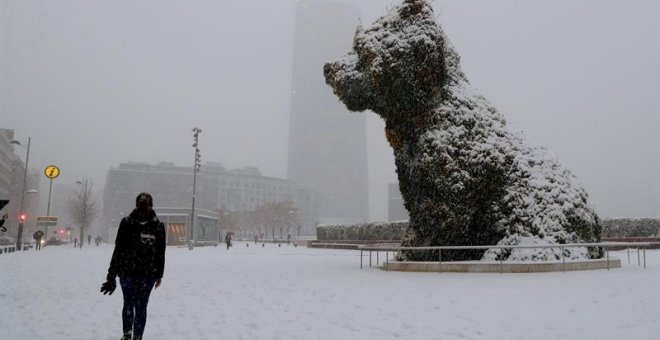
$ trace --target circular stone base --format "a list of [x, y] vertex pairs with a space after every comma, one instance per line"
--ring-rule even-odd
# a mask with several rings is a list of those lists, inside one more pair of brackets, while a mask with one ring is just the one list
[[610, 258], [609, 262], [605, 259], [599, 259], [579, 261], [555, 262], [497, 262], [475, 261], [447, 262], [437, 263], [439, 262], [392, 262], [386, 263], [381, 266], [382, 270], [394, 271], [417, 272], [462, 272], [485, 273], [520, 273], [553, 272], [591, 270], [614, 268], [621, 268], [621, 261], [618, 259]]

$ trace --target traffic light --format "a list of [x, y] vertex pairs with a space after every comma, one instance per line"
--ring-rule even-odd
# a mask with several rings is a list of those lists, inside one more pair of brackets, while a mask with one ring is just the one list
[[27, 219], [27, 215], [25, 213], [22, 213], [19, 215], [19, 219], [20, 223], [25, 223], [26, 219]]

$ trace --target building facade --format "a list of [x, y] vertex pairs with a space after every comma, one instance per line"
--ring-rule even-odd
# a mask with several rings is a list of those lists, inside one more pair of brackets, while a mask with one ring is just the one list
[[359, 14], [357, 10], [349, 5], [324, 0], [302, 0], [297, 4], [296, 15], [291, 100], [288, 171], [288, 179], [315, 189], [319, 194], [319, 214], [321, 223], [357, 223], [367, 221], [369, 213], [366, 132], [366, 115], [359, 113], [351, 113], [340, 102], [325, 83], [322, 70], [325, 62], [340, 57], [350, 48]]
[[[301, 225], [301, 232], [305, 235], [315, 232], [315, 226], [318, 221], [318, 195], [314, 191], [287, 180], [272, 177], [262, 176], [258, 168], [250, 167], [234, 170], [227, 170], [219, 163], [209, 162], [202, 166], [201, 171], [197, 176], [196, 201], [196, 212], [205, 211], [203, 218], [218, 220], [220, 212], [229, 214], [254, 210], [268, 203], [289, 202], [297, 214], [297, 223]], [[103, 196], [103, 223], [108, 228], [116, 228], [123, 217], [127, 215], [134, 208], [136, 196], [141, 192], [148, 192], [152, 194], [157, 212], [169, 213], [173, 211], [172, 220], [187, 209], [189, 217], [192, 200], [192, 168], [175, 166], [175, 164], [163, 162], [155, 165], [140, 163], [124, 163], [115, 168], [110, 169], [107, 176]], [[179, 230], [186, 231], [190, 218], [177, 220]], [[112, 241], [117, 229], [109, 229], [108, 235]], [[167, 230], [173, 235], [180, 238], [180, 232]], [[198, 224], [196, 222], [195, 237], [197, 233]], [[212, 234], [205, 231], [204, 237]]]
[[17, 157], [14, 152], [14, 145], [10, 144], [10, 140], [13, 140], [14, 130], [0, 129], [0, 199], [10, 199], [14, 184], [14, 177], [13, 164]]
[[394, 183], [390, 183], [388, 186], [388, 221], [400, 221], [409, 220], [409, 215], [404, 205], [404, 203], [399, 187], [399, 183], [398, 182]]
[[[21, 151], [26, 153], [27, 149], [21, 147], [17, 148], [10, 141], [14, 140], [14, 130], [8, 129], [0, 129], [0, 199], [7, 199], [11, 202], [1, 211], [8, 214], [8, 219], [5, 225], [8, 230], [0, 235], [15, 238], [18, 230], [19, 216], [21, 212], [21, 200], [24, 199], [24, 205], [23, 209], [27, 217], [24, 227], [22, 239], [28, 242], [32, 240], [32, 233], [35, 229], [35, 217], [38, 212], [39, 198], [39, 173], [29, 169], [25, 183], [25, 189], [23, 186], [25, 171], [25, 163], [21, 157], [25, 157], [24, 153], [20, 157], [16, 154]], [[24, 188], [25, 190], [25, 196], [21, 195]]]

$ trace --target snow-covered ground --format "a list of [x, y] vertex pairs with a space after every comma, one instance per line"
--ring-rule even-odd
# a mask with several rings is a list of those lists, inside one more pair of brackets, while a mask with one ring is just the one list
[[[359, 270], [359, 253], [354, 251], [309, 249], [270, 245], [245, 248], [244, 243], [238, 243], [229, 251], [222, 247], [195, 248], [192, 252], [184, 248], [168, 248], [163, 285], [151, 295], [145, 339], [505, 339], [659, 339], [660, 329], [660, 251], [647, 251], [647, 269], [627, 264], [625, 252], [615, 253], [623, 262], [623, 268], [610, 271], [528, 274], [454, 274], [385, 272], [374, 268]], [[120, 313], [122, 302], [120, 288], [110, 297], [98, 293], [113, 249], [110, 245], [97, 248], [50, 247], [41, 252], [33, 251], [0, 255], [0, 339], [119, 339], [121, 331]]]

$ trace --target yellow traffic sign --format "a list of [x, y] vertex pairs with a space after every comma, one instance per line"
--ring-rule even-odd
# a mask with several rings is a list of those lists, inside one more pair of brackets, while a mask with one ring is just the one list
[[58, 177], [60, 173], [60, 169], [56, 166], [55, 165], [51, 165], [47, 167], [46, 166], [45, 173], [46, 177], [53, 179]]

